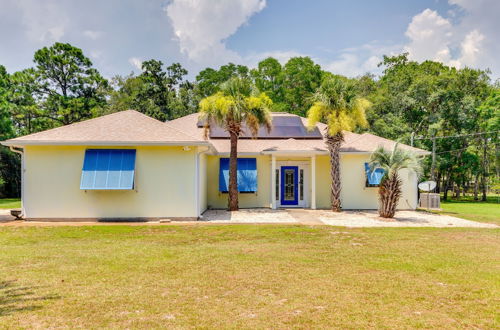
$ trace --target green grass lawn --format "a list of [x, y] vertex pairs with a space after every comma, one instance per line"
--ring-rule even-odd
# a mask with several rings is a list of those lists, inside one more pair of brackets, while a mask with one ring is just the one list
[[0, 328], [103, 328], [321, 328], [327, 327], [350, 328], [495, 328], [499, 326], [500, 292], [500, 229], [373, 228], [367, 229], [271, 225], [186, 225], [182, 226], [95, 226], [73, 227], [0, 227]]
[[5, 199], [0, 199], [0, 209], [6, 209], [21, 208], [21, 202], [19, 198], [3, 198]]
[[473, 198], [469, 197], [458, 200], [449, 199], [448, 201], [441, 201], [441, 207], [443, 211], [437, 213], [445, 214], [462, 218], [481, 222], [494, 223], [500, 225], [500, 205], [496, 196], [488, 196], [487, 200], [486, 202], [474, 201]]

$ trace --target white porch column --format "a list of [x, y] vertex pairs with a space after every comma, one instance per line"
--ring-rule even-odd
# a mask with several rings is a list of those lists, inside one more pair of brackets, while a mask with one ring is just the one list
[[311, 209], [316, 209], [316, 157], [317, 156], [313, 155], [311, 157]]
[[275, 199], [276, 193], [276, 183], [275, 185], [276, 179], [276, 158], [274, 154], [272, 154], [271, 157], [271, 207], [272, 209], [276, 209], [276, 197]]

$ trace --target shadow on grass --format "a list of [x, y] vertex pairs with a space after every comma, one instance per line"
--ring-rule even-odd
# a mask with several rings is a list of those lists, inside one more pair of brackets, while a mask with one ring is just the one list
[[60, 299], [60, 296], [56, 295], [38, 295], [35, 290], [41, 288], [41, 286], [25, 286], [17, 285], [16, 281], [10, 280], [8, 281], [0, 281], [0, 317], [9, 315], [18, 312], [38, 310], [42, 308], [41, 302], [56, 299]]
[[448, 211], [439, 211], [436, 213], [443, 214], [453, 215], [457, 215], [460, 213], [458, 212], [450, 211], [446, 210]]
[[462, 196], [457, 199], [456, 197], [451, 197], [451, 196], [446, 200], [445, 201], [442, 194], [441, 197], [441, 203], [450, 204], [472, 203], [473, 204], [500, 204], [500, 195], [496, 196], [487, 196], [487, 197], [486, 201], [482, 201], [480, 195], [478, 200], [473, 200], [475, 199], [471, 196], [466, 196], [464, 197]]

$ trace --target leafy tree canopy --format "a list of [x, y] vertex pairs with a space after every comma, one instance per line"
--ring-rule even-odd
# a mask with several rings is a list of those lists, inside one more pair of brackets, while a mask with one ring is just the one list
[[161, 121], [170, 120], [196, 111], [197, 101], [194, 92], [193, 84], [183, 79], [189, 73], [178, 62], [164, 68], [163, 62], [153, 59], [142, 63], [143, 72], [139, 76], [131, 75], [125, 77], [117, 76], [112, 79], [113, 90], [110, 94], [109, 107], [110, 112], [120, 111], [126, 109], [134, 109]]
[[279, 61], [274, 58], [270, 57], [258, 63], [257, 68], [251, 70], [251, 75], [255, 82], [256, 87], [270, 97], [273, 102], [273, 109], [276, 111], [287, 111], [284, 96], [284, 88], [283, 84], [284, 76], [283, 69]]
[[9, 76], [4, 66], [0, 65], [0, 139], [3, 140], [12, 137], [13, 133], [12, 123], [10, 118], [9, 109], [8, 97], [9, 83]]
[[321, 84], [323, 73], [319, 65], [314, 63], [309, 57], [293, 57], [284, 66], [283, 71], [284, 75], [283, 80], [284, 96], [284, 100], [288, 106], [288, 111], [302, 116], [306, 116], [307, 111], [311, 105], [311, 101], [310, 98]]
[[222, 66], [217, 70], [211, 68], [207, 68], [203, 70], [196, 76], [197, 88], [197, 94], [199, 95], [200, 99], [215, 94], [220, 88], [221, 84], [227, 81], [232, 77], [249, 78], [249, 71], [248, 67], [241, 65], [237, 65], [230, 63]]
[[35, 52], [34, 59], [35, 69], [25, 73], [34, 75], [34, 84], [33, 89], [39, 104], [38, 116], [48, 118], [61, 124], [65, 125], [85, 119], [91, 118], [101, 112], [106, 103], [107, 82], [92, 65], [90, 59], [83, 55], [82, 50], [69, 44], [56, 42], [52, 47], [45, 47]]

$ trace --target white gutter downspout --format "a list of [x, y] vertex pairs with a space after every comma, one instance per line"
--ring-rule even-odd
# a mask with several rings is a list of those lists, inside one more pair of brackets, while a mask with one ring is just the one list
[[9, 148], [12, 152], [17, 153], [21, 155], [21, 217], [25, 217], [24, 199], [24, 195], [25, 189], [24, 190], [25, 181], [24, 177], [25, 169], [25, 159], [23, 149], [17, 149], [13, 146], [9, 146]]
[[208, 146], [205, 150], [196, 153], [195, 166], [195, 173], [196, 171], [195, 180], [195, 185], [196, 203], [195, 203], [197, 218], [201, 220], [202, 216], [200, 210], [200, 175], [199, 170], [200, 156], [203, 154], [207, 153], [210, 149]]

